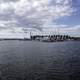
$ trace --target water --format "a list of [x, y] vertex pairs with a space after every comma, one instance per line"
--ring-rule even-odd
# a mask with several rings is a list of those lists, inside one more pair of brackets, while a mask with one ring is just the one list
[[78, 42], [71, 41], [67, 42], [59, 42], [49, 43], [33, 41], [0, 41], [0, 80], [80, 80], [80, 49], [80, 42], [76, 41]]

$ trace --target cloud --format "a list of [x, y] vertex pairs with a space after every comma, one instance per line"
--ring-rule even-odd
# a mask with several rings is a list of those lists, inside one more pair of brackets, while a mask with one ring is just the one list
[[52, 19], [53, 21], [61, 17], [68, 16], [72, 15], [73, 10], [74, 11], [72, 7], [72, 0], [21, 0], [19, 1], [15, 4], [15, 13], [16, 15], [21, 17], [21, 20], [25, 20], [25, 23], [23, 24], [27, 23], [26, 26], [27, 24], [29, 28], [30, 27], [38, 29], [42, 30], [40, 29], [42, 29], [45, 24], [46, 26], [47, 21], [49, 23]]
[[21, 0], [15, 4], [15, 10], [16, 14], [17, 14], [21, 16], [22, 16], [26, 15], [26, 17], [34, 18], [38, 17], [39, 18], [46, 17], [47, 18], [52, 17], [56, 17], [54, 18], [59, 17], [67, 15], [70, 15], [72, 11], [71, 5], [70, 2], [72, 0]]
[[12, 13], [14, 8], [13, 7], [13, 2], [1, 2], [0, 5], [0, 14], [8, 14]]
[[[54, 20], [61, 17], [66, 16], [68, 16], [72, 14], [73, 10], [71, 3], [72, 0], [19, 0], [15, 1], [11, 0], [12, 1], [8, 0], [5, 2], [3, 1], [5, 0], [1, 0], [2, 2], [0, 4], [0, 13], [2, 17], [2, 15], [5, 16], [6, 19], [8, 15], [8, 17], [11, 16], [10, 18], [14, 18], [19, 21], [21, 20], [25, 20], [26, 23], [29, 22], [29, 24], [33, 24], [31, 25], [34, 29], [34, 26], [32, 25], [35, 25], [35, 27], [39, 27], [37, 26], [42, 27], [45, 23], [46, 21], [54, 19], [52, 20]], [[28, 25], [27, 23], [26, 27]], [[19, 19], [17, 18], [20, 17]]]
[[[49, 23], [50, 24], [54, 23], [51, 21], [54, 21], [59, 18], [66, 16], [69, 16], [73, 14], [74, 10], [72, 6], [72, 0], [5, 0], [7, 1], [3, 0], [0, 0], [0, 18], [1, 16], [0, 21], [0, 30], [4, 32], [3, 33], [10, 33], [11, 31], [11, 35], [13, 33], [17, 33], [18, 31], [18, 34], [20, 30], [20, 32], [24, 32], [24, 28], [27, 28], [29, 31], [29, 28], [32, 32], [32, 30], [35, 31], [35, 29], [40, 30], [40, 31], [44, 29], [44, 26], [49, 27], [49, 29], [47, 30], [52, 29], [54, 28], [50, 28]], [[1, 33], [3, 32], [0, 32]]]
[[80, 25], [76, 25], [72, 26], [68, 25], [60, 25], [54, 24], [56, 25], [49, 25], [52, 27], [44, 27], [43, 32], [47, 34], [53, 34], [51, 35], [56, 34], [67, 35], [80, 37]]
[[[32, 28], [33, 27], [34, 27], [33, 25], [35, 25], [35, 27], [42, 27], [43, 27], [43, 26], [46, 22], [50, 20], [54, 20], [64, 16], [70, 16], [72, 14], [73, 10], [71, 3], [72, 0], [21, 0], [17, 2], [16, 3], [14, 7], [15, 9], [15, 13], [16, 15], [21, 17], [25, 19], [27, 21], [25, 22], [30, 21], [29, 25], [30, 24], [32, 24]], [[36, 25], [35, 23], [36, 21]], [[38, 26], [37, 24], [38, 22]]]

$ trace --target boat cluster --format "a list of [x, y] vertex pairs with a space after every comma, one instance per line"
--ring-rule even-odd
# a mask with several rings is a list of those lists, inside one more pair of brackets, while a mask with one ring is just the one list
[[47, 42], [54, 42], [61, 41], [74, 40], [68, 35], [33, 35], [35, 36], [31, 36], [31, 40], [35, 40]]
[[5, 40], [13, 40], [26, 41], [34, 41], [32, 40], [36, 41], [49, 42], [53, 42], [66, 41], [80, 41], [80, 37], [72, 37], [68, 35], [30, 35], [30, 38], [1, 38], [0, 41]]

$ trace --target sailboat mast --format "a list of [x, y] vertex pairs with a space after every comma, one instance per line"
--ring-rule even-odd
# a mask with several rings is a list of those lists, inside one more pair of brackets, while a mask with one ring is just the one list
[[31, 30], [30, 32], [30, 39], [31, 37]]

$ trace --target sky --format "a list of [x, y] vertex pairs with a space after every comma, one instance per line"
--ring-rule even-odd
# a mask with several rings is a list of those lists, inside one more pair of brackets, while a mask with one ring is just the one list
[[68, 35], [67, 34], [71, 36], [79, 36], [80, 38], [80, 0], [0, 0], [0, 38], [23, 38], [25, 35], [25, 37], [29, 37], [29, 32], [32, 32], [32, 34], [43, 34], [41, 33], [46, 34], [64, 34]]

